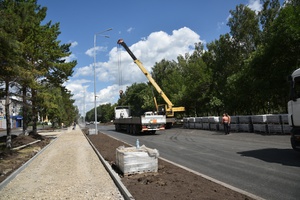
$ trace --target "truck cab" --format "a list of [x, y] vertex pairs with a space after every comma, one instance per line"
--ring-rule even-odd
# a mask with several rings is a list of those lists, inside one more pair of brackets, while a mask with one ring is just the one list
[[290, 88], [290, 95], [288, 103], [288, 117], [289, 125], [292, 127], [291, 132], [291, 145], [294, 150], [299, 151], [300, 151], [300, 68], [296, 70], [289, 76]]

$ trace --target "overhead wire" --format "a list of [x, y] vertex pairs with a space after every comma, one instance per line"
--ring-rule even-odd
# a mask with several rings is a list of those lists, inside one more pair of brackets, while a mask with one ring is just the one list
[[121, 65], [122, 67], [121, 56], [121, 49], [119, 44], [117, 50], [118, 51], [117, 55], [118, 53], [118, 77], [119, 91], [120, 99], [123, 93], [122, 87], [123, 83], [122, 74], [122, 69]]

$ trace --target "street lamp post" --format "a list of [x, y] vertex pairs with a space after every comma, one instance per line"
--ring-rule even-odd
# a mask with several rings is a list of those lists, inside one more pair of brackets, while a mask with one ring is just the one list
[[97, 35], [100, 35], [108, 38], [110, 36], [105, 35], [101, 35], [101, 34], [111, 30], [113, 29], [111, 28], [107, 29], [107, 30], [94, 34], [94, 103], [95, 119], [95, 134], [98, 134], [97, 123], [97, 110], [96, 97], [97, 99], [96, 92], [96, 43]]

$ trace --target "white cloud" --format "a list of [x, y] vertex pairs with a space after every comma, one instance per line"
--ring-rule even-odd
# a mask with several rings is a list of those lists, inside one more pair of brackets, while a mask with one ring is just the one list
[[92, 76], [93, 74], [93, 64], [90, 64], [92, 65], [82, 67], [77, 69], [74, 74], [73, 77], [76, 78], [82, 76]]
[[94, 55], [95, 52], [97, 55], [97, 52], [103, 52], [107, 51], [107, 47], [97, 46], [95, 48], [93, 47], [89, 49], [85, 52], [85, 54], [91, 57], [95, 56]]
[[252, 10], [256, 12], [256, 13], [262, 10], [262, 3], [261, 5], [260, 0], [249, 0], [248, 7]]
[[[178, 56], [193, 52], [194, 44], [201, 41], [199, 35], [187, 27], [185, 27], [175, 30], [170, 34], [163, 31], [155, 32], [151, 33], [148, 37], [142, 39], [134, 44], [127, 44], [125, 38], [124, 41], [137, 58], [142, 62], [144, 67], [150, 72], [155, 63], [159, 62], [163, 59], [177, 61]], [[134, 83], [146, 82], [147, 80], [145, 76], [129, 55], [123, 48], [119, 49], [115, 47], [109, 51], [109, 59], [105, 62], [97, 62], [96, 67], [97, 83], [105, 83], [106, 86], [97, 86], [97, 105], [105, 103], [115, 103], [119, 96], [119, 90], [121, 89], [125, 91], [126, 87]], [[92, 81], [93, 74], [93, 62], [92, 64], [77, 69], [74, 76], [76, 79], [68, 82], [67, 87], [74, 95], [74, 99], [76, 99], [76, 104], [79, 105], [83, 102], [83, 98], [82, 94], [84, 84], [86, 84], [85, 79], [77, 79], [83, 76], [90, 76]], [[94, 94], [92, 93], [86, 93], [86, 112], [93, 108]], [[86, 51], [86, 55], [93, 56], [93, 48]], [[123, 81], [119, 87], [119, 80]], [[95, 50], [100, 51], [100, 46]]]
[[135, 29], [132, 27], [131, 27], [127, 29], [127, 32], [130, 33]]
[[72, 42], [71, 43], [71, 48], [76, 47], [78, 44], [78, 42], [76, 41]]
[[66, 61], [64, 62], [70, 62], [78, 58], [74, 55], [76, 54], [72, 54], [67, 57], [64, 57], [61, 59]]

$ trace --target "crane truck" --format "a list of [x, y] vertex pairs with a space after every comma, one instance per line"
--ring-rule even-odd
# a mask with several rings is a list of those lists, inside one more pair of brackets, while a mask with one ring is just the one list
[[156, 131], [163, 130], [165, 129], [166, 117], [165, 115], [158, 115], [155, 113], [151, 111], [145, 112], [144, 115], [137, 117], [133, 117], [131, 116], [130, 107], [128, 106], [116, 106], [115, 109], [115, 116], [114, 123], [116, 132], [117, 131], [125, 131], [128, 133], [133, 134], [137, 134], [142, 132], [147, 133], [155, 134]]
[[289, 125], [292, 127], [291, 132], [291, 145], [294, 150], [299, 151], [300, 151], [300, 68], [296, 70], [289, 76], [290, 86], [290, 97], [288, 103], [288, 117]]
[[131, 57], [136, 65], [137, 65], [147, 78], [149, 81], [160, 95], [162, 97], [166, 104], [160, 105], [158, 105], [155, 97], [154, 96], [154, 101], [157, 112], [160, 114], [166, 115], [166, 128], [171, 128], [175, 121], [175, 118], [174, 113], [177, 112], [183, 112], [185, 111], [185, 107], [174, 107], [174, 105], [163, 91], [152, 77], [151, 75], [146, 69], [143, 65], [141, 61], [139, 61], [129, 48], [125, 42], [124, 43], [123, 39], [119, 39], [116, 44], [122, 45]]

